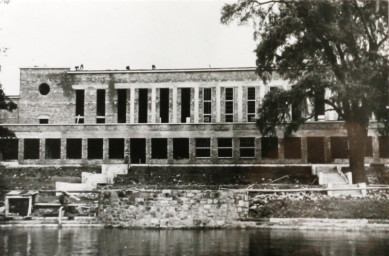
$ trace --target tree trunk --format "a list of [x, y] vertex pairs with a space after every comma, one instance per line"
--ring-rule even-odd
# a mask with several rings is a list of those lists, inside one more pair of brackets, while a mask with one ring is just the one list
[[366, 174], [364, 163], [365, 151], [367, 139], [367, 125], [360, 124], [356, 123], [350, 123], [346, 122], [346, 127], [348, 136], [349, 146], [349, 166], [352, 173], [353, 183], [364, 183], [368, 184], [368, 180]]

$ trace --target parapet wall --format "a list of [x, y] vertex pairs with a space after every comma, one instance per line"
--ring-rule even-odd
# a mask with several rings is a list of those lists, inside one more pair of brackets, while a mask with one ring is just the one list
[[232, 227], [238, 219], [248, 216], [249, 205], [248, 196], [244, 191], [237, 190], [154, 190], [152, 191], [106, 191], [101, 194], [99, 206], [99, 216], [104, 223], [109, 226], [133, 227], [142, 228], [207, 228]]

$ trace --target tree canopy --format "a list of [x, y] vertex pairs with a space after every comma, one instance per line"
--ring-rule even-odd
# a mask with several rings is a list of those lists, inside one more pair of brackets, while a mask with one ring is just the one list
[[[381, 131], [385, 132], [389, 126], [389, 113], [386, 107], [388, 103], [388, 55], [389, 51], [388, 34], [388, 1], [364, 1], [352, 0], [348, 1], [318, 0], [291, 1], [287, 0], [240, 0], [235, 3], [225, 5], [222, 10], [221, 22], [225, 24], [237, 19], [240, 24], [252, 23], [254, 27], [254, 37], [258, 42], [256, 50], [256, 71], [265, 83], [271, 79], [272, 73], [276, 71], [283, 78], [290, 81], [291, 90], [280, 89], [269, 92], [265, 97], [259, 109], [258, 127], [263, 135], [275, 134], [277, 127], [284, 127], [288, 135], [314, 115], [314, 108], [307, 108], [307, 102], [314, 102], [315, 95], [326, 90], [324, 102], [328, 107], [325, 111], [336, 111], [340, 120], [345, 120], [350, 146], [350, 168], [356, 160], [352, 158], [353, 150], [352, 136], [361, 136], [360, 140], [365, 138], [372, 113], [381, 125]], [[356, 158], [363, 161], [362, 151]], [[291, 112], [292, 107], [294, 114], [292, 119]], [[356, 145], [362, 142], [355, 140]], [[366, 177], [356, 177], [360, 180]]]
[[[11, 111], [11, 112], [17, 108], [17, 105], [6, 96], [2, 88], [2, 86], [0, 83], [0, 111], [3, 110]], [[14, 133], [8, 129], [1, 126], [0, 127], [0, 137], [10, 137], [14, 136]]]

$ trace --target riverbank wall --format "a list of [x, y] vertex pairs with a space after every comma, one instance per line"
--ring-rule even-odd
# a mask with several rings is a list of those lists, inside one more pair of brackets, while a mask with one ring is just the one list
[[106, 226], [121, 227], [168, 228], [218, 228], [231, 227], [235, 226], [238, 219], [247, 217], [249, 209], [249, 199], [246, 192], [239, 190], [154, 190], [152, 191], [106, 191], [102, 192], [99, 204], [99, 218]]

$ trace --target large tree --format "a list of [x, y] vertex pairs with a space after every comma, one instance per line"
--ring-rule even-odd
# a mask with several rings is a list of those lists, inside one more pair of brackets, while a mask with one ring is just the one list
[[297, 130], [299, 126], [315, 115], [314, 108], [307, 107], [307, 102], [315, 102], [314, 98], [321, 92], [326, 91], [325, 105], [330, 106], [326, 110], [336, 111], [340, 120], [344, 120], [349, 142], [349, 161], [354, 183], [367, 182], [364, 164], [365, 148], [369, 123], [373, 114], [382, 133], [389, 127], [388, 98], [388, 1], [361, 1], [307, 0], [301, 1], [279, 0], [238, 0], [238, 2], [225, 5], [222, 10], [221, 22], [225, 24], [237, 19], [242, 24], [250, 23], [254, 24], [254, 37], [258, 42], [256, 50], [256, 72], [267, 83], [275, 71], [283, 78], [289, 81], [292, 87], [288, 90], [273, 90], [266, 95], [259, 109], [259, 117], [257, 125], [263, 135], [275, 134], [277, 128], [284, 128], [287, 135]]
[[[0, 111], [2, 111], [4, 110], [12, 112], [13, 110], [17, 108], [17, 105], [11, 100], [5, 94], [2, 88], [2, 86], [0, 83]], [[4, 127], [0, 126], [0, 138], [3, 137], [13, 137], [14, 135], [14, 133], [8, 129]], [[4, 145], [0, 144], [0, 151]]]

